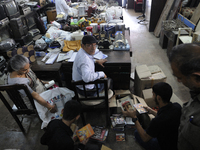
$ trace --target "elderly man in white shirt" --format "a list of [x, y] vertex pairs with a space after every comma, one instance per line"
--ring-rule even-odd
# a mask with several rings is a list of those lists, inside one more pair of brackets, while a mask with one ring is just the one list
[[65, 0], [55, 0], [55, 3], [57, 15], [60, 14], [61, 14], [61, 12], [65, 13], [65, 17], [67, 17], [64, 19], [67, 19], [68, 14], [70, 10], [70, 8]]
[[[83, 37], [82, 42], [82, 47], [78, 52], [75, 59], [73, 64], [72, 79], [75, 81], [83, 80], [83, 81], [87, 83], [87, 82], [94, 81], [101, 78], [107, 78], [107, 77], [103, 71], [95, 72], [95, 61], [93, 57], [94, 54], [99, 51], [96, 47], [96, 43], [97, 43], [96, 39], [92, 36], [91, 35], [87, 35]], [[97, 63], [103, 67], [103, 63], [107, 61], [106, 59], [99, 59], [101, 60], [96, 60], [96, 64]], [[91, 90], [95, 88], [95, 85], [93, 84], [89, 85], [87, 85], [86, 88], [87, 90]], [[84, 95], [83, 88], [82, 86], [78, 86], [79, 92], [79, 94]], [[99, 85], [100, 90], [101, 92], [104, 88], [103, 85]], [[91, 92], [90, 93], [88, 96], [92, 96], [96, 94]], [[113, 94], [111, 90], [109, 90], [109, 95], [111, 95]]]

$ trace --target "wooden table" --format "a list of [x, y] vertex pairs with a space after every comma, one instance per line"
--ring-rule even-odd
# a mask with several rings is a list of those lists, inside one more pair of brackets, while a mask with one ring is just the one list
[[54, 64], [50, 65], [46, 65], [45, 63], [41, 61], [43, 57], [36, 57], [36, 61], [35, 62], [30, 65], [32, 65], [31, 69], [32, 69], [39, 79], [46, 80], [55, 80], [55, 82], [58, 82], [59, 86], [62, 87], [61, 74], [61, 67], [62, 63], [58, 63], [54, 62]]

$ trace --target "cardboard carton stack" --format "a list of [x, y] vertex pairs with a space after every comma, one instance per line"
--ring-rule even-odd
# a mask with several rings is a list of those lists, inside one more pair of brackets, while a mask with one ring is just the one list
[[140, 65], [141, 66], [137, 66], [135, 72], [135, 84], [134, 82], [135, 86], [134, 87], [135, 91], [135, 95], [140, 96], [138, 97], [142, 97], [142, 90], [152, 88], [153, 85], [159, 82], [166, 82], [166, 78], [167, 78], [165, 74], [163, 72], [159, 66], [155, 65], [154, 66]]

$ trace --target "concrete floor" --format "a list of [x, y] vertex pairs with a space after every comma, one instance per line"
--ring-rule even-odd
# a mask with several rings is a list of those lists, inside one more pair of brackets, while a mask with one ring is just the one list
[[[137, 16], [141, 15], [141, 13], [137, 13], [132, 9], [124, 9], [123, 16], [124, 14], [124, 20], [126, 27], [130, 27], [131, 44], [133, 51], [133, 57], [131, 57], [131, 61], [132, 65], [131, 71], [134, 72], [135, 66], [144, 64], [151, 65], [156, 65], [160, 66], [167, 77], [167, 81], [173, 88], [175, 94], [183, 101], [187, 101], [189, 98], [188, 89], [183, 86], [182, 84], [178, 83], [176, 79], [172, 76], [171, 69], [167, 57], [165, 49], [161, 49], [159, 45], [159, 39], [154, 36], [153, 33], [148, 32], [146, 25], [141, 25], [137, 23], [138, 21]], [[48, 148], [40, 144], [40, 137], [43, 135], [44, 131], [40, 129], [41, 123], [38, 118], [33, 118], [31, 124], [29, 121], [30, 119], [25, 120], [25, 126], [30, 127], [27, 135], [25, 135], [21, 132], [16, 123], [0, 100], [0, 111], [1, 109], [0, 118], [1, 121], [0, 126], [0, 150], [7, 149], [34, 150], [44, 150]], [[115, 131], [109, 131], [108, 138], [104, 145], [106, 145], [114, 150], [143, 150], [134, 140], [133, 132], [131, 129], [126, 131], [126, 142], [115, 142]], [[90, 122], [97, 122], [94, 118]], [[100, 120], [98, 116], [98, 122]]]

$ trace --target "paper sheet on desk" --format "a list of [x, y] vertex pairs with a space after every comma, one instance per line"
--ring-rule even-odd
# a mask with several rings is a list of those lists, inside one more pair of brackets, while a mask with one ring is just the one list
[[45, 64], [53, 64], [57, 57], [59, 53], [52, 53], [50, 57], [46, 62]]
[[74, 52], [71, 57], [68, 61], [69, 62], [74, 62], [76, 56], [78, 52]]
[[100, 51], [98, 51], [93, 57], [97, 59], [104, 59], [108, 57], [108, 56], [104, 54]]
[[70, 52], [64, 53], [59, 53], [58, 57], [57, 62], [62, 61], [68, 59], [70, 59], [72, 55], [74, 52], [73, 50], [68, 51]]

